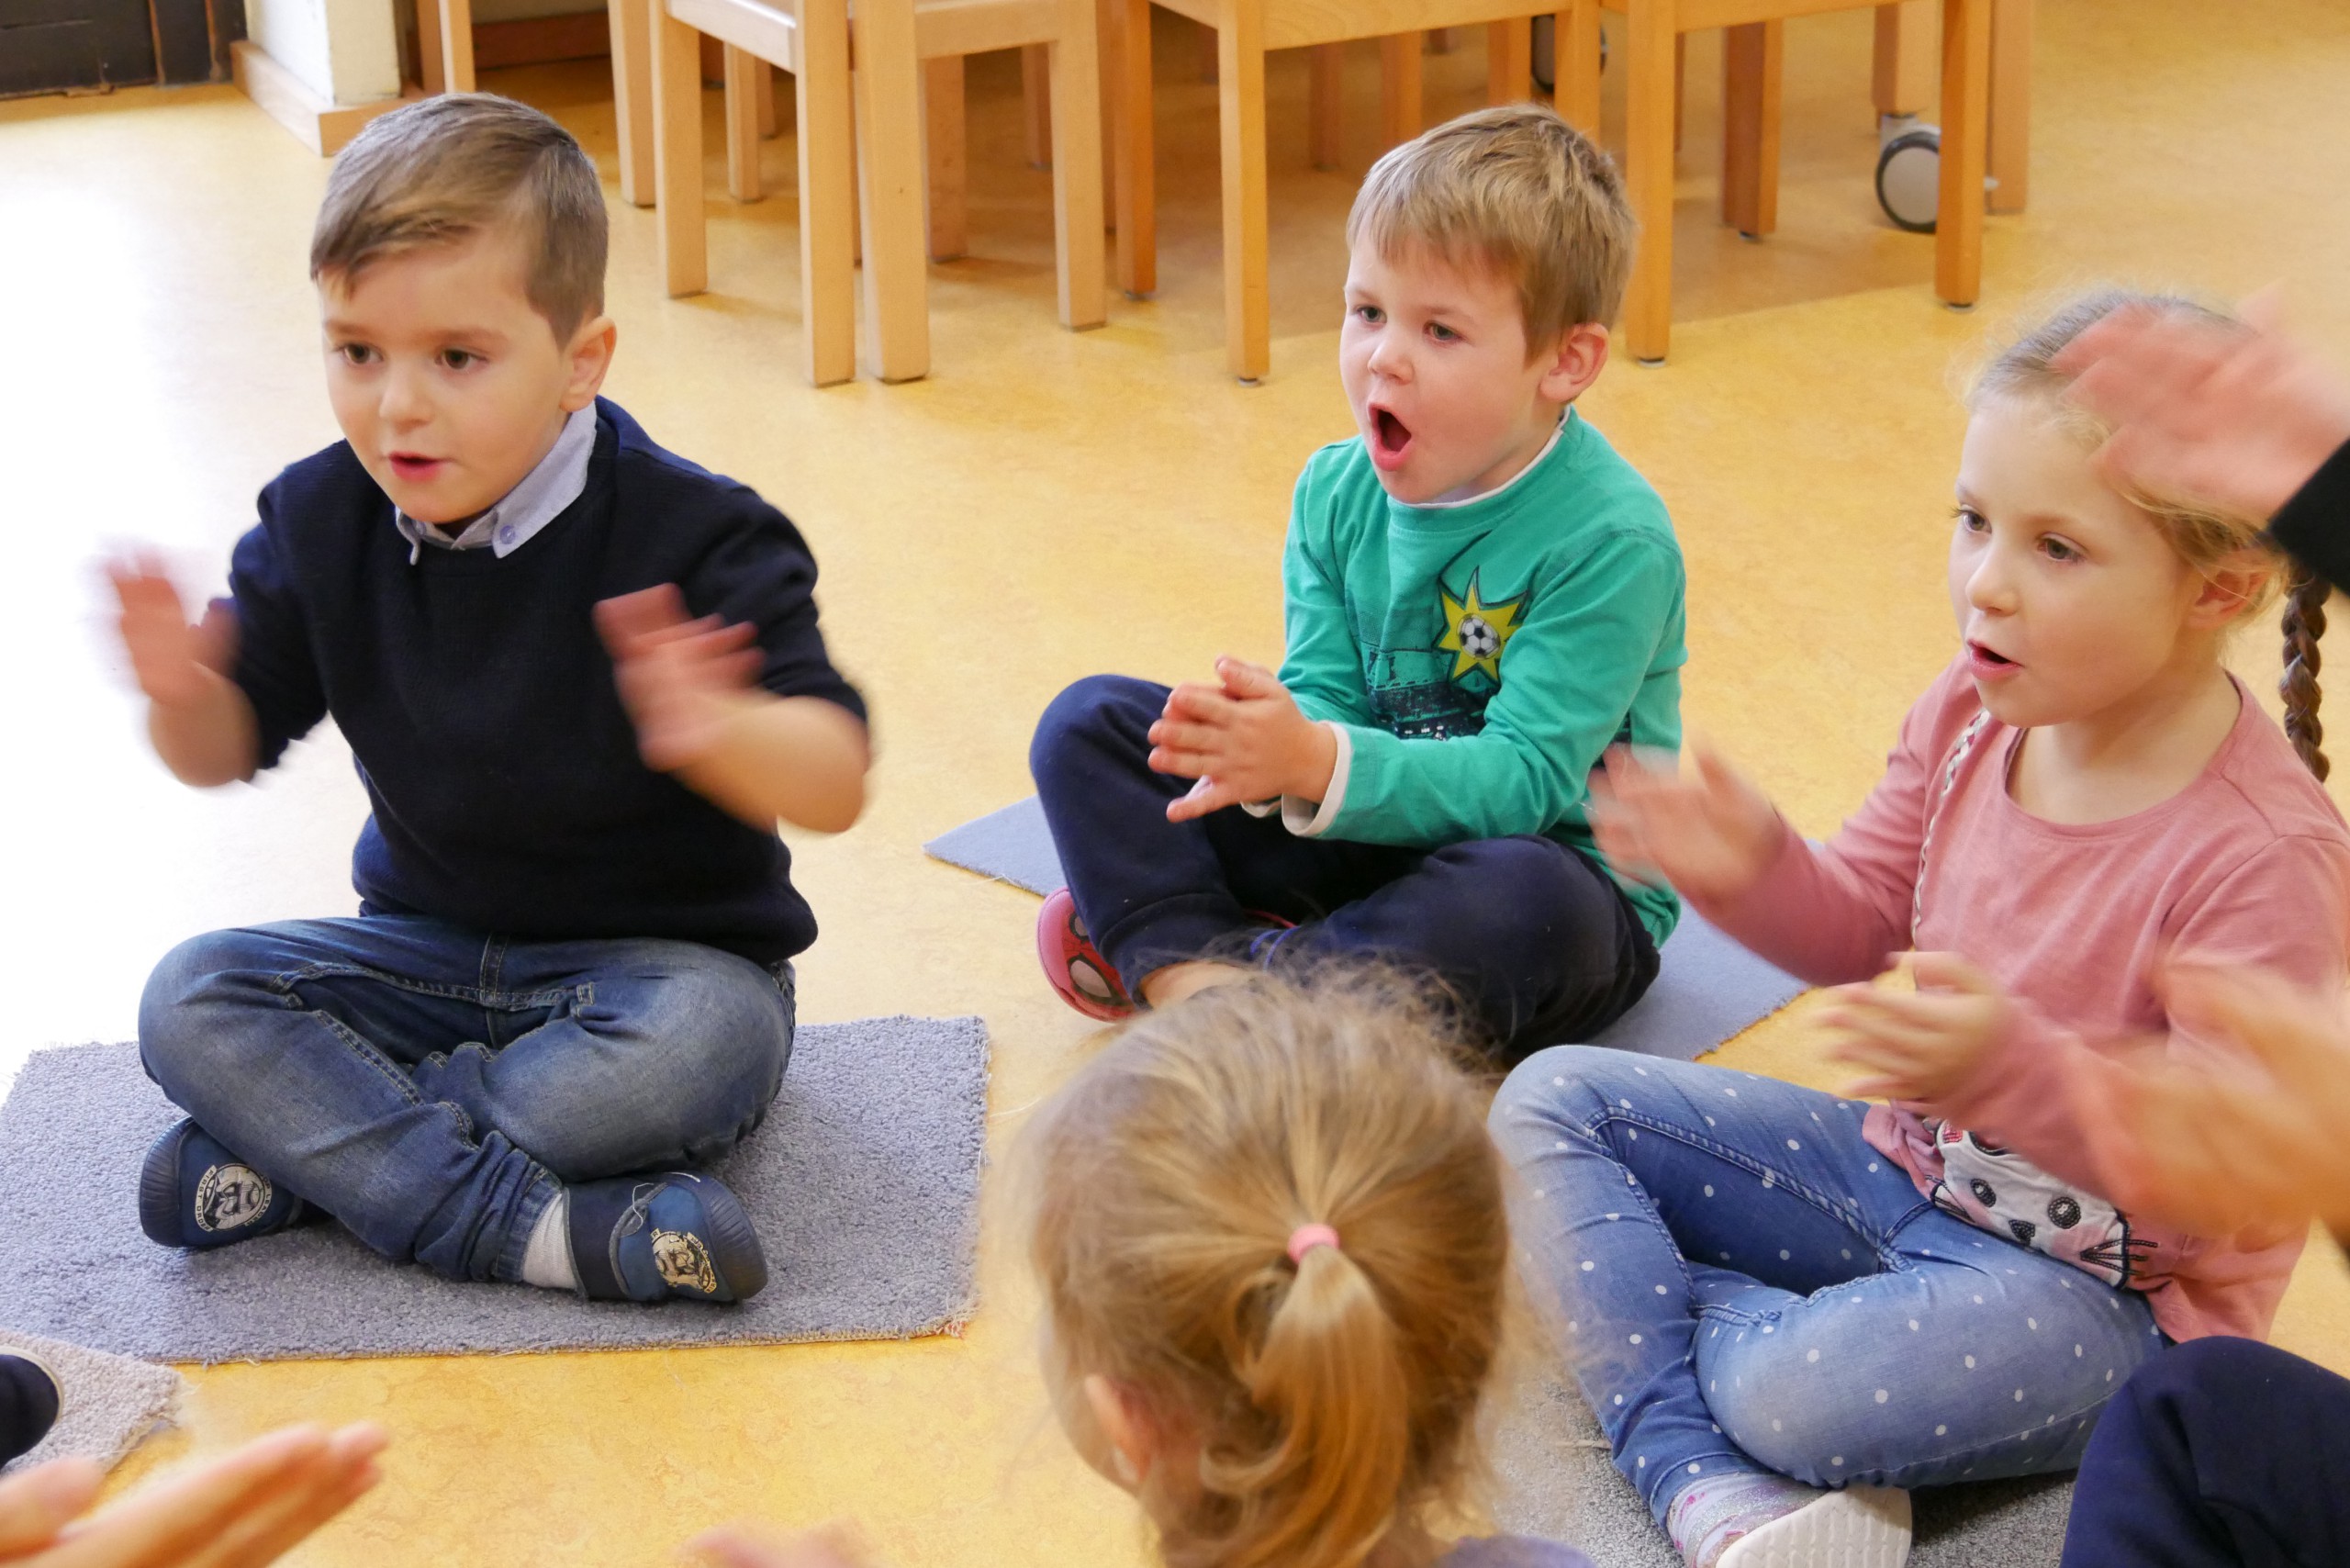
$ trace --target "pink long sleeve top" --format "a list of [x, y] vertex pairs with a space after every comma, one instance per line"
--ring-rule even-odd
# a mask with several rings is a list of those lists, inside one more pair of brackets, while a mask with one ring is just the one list
[[1816, 985], [1868, 980], [1902, 949], [1958, 952], [1995, 976], [2013, 1001], [2013, 1025], [1958, 1092], [1939, 1102], [1873, 1106], [1863, 1127], [1870, 1143], [1907, 1170], [1923, 1195], [1983, 1228], [2076, 1264], [2109, 1283], [2144, 1292], [2160, 1327], [2176, 1340], [2219, 1333], [2265, 1338], [2303, 1238], [2299, 1227], [2214, 1239], [2136, 1222], [2098, 1194], [2126, 1190], [2135, 1147], [2097, 1120], [2120, 1058], [2154, 1039], [2177, 1056], [2207, 1059], [2233, 1049], [2172, 1028], [2154, 986], [2166, 957], [2261, 968], [2312, 988], [2342, 984], [2350, 930], [2350, 829], [2276, 725], [2243, 690], [2240, 718], [2199, 778], [2167, 801], [2112, 822], [2065, 825], [2031, 816], [2006, 788], [2021, 732], [1990, 719], [1960, 660], [1909, 711], [1882, 782], [1831, 842], [1816, 849], [1790, 828], [1762, 882], [1736, 901], [1700, 902], [1704, 913], [1751, 949]]

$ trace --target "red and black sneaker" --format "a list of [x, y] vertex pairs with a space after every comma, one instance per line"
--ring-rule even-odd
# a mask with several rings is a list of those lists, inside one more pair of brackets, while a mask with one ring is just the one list
[[1109, 1023], [1131, 1016], [1137, 1009], [1111, 964], [1094, 946], [1066, 886], [1048, 895], [1041, 910], [1036, 928], [1037, 953], [1048, 982], [1069, 1005], [1090, 1018]]

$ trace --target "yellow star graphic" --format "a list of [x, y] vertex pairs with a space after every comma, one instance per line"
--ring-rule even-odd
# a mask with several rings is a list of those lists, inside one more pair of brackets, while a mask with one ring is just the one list
[[1464, 600], [1457, 600], [1438, 585], [1448, 628], [1437, 645], [1440, 650], [1453, 652], [1456, 657], [1449, 678], [1457, 681], [1472, 670], [1480, 670], [1498, 684], [1500, 678], [1499, 665], [1504, 648], [1516, 632], [1526, 596], [1489, 604], [1482, 601], [1477, 574], [1472, 573]]

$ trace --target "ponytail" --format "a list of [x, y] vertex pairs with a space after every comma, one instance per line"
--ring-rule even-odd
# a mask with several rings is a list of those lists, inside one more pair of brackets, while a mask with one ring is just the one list
[[2283, 612], [2284, 665], [2278, 689], [2285, 704], [2284, 728], [2299, 756], [2321, 782], [2328, 778], [2331, 764], [2321, 749], [2324, 734], [2319, 714], [2322, 697], [2318, 678], [2322, 664], [2319, 644], [2326, 626], [2326, 609], [2331, 588], [2325, 578], [2295, 566]]

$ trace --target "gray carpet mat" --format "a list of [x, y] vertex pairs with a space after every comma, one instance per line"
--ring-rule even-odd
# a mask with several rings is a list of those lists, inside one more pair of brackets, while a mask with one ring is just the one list
[[[1615, 1471], [1595, 1421], [1578, 1394], [1556, 1378], [1525, 1379], [1496, 1412], [1489, 1440], [1496, 1484], [1495, 1522], [1505, 1529], [1565, 1541], [1583, 1549], [1601, 1568], [1683, 1568], [1682, 1561], [1630, 1485]], [[1919, 1491], [1911, 1495], [1916, 1535], [1910, 1568], [2053, 1568], [2059, 1561], [2071, 1499], [2071, 1476], [1994, 1481]]]
[[[1680, 923], [1662, 950], [1659, 977], [1640, 1003], [1589, 1043], [1686, 1061], [1711, 1050], [1792, 1002], [1805, 988], [1800, 980], [1751, 953], [1684, 905]], [[932, 857], [1044, 896], [1067, 881], [1038, 801], [1033, 796], [941, 834], [923, 846]]]
[[11, 1473], [62, 1458], [88, 1458], [110, 1468], [157, 1428], [173, 1424], [186, 1381], [175, 1370], [30, 1334], [0, 1327], [0, 1350], [26, 1353], [49, 1368], [62, 1390], [58, 1420], [41, 1442], [6, 1468]]
[[74, 1047], [34, 1053], [0, 1111], [0, 1324], [145, 1359], [186, 1362], [906, 1338], [957, 1330], [972, 1314], [990, 1045], [980, 1020], [891, 1017], [800, 1029], [781, 1093], [765, 1122], [716, 1171], [737, 1193], [757, 1226], [771, 1270], [767, 1290], [741, 1306], [584, 1303], [563, 1294], [503, 1283], [456, 1283], [378, 1258], [335, 1225], [312, 1225], [207, 1253], [180, 1252], [147, 1241], [136, 1221], [136, 1178], [144, 1148], [178, 1114], [140, 1070], [133, 1045]]

